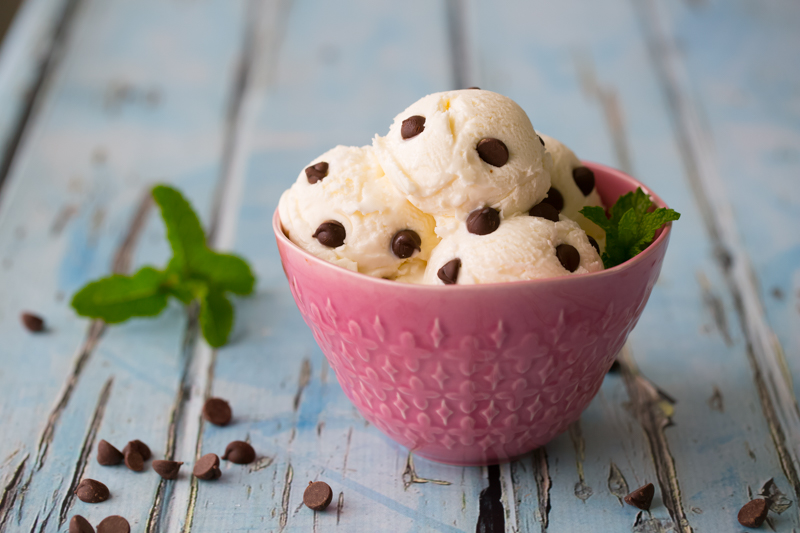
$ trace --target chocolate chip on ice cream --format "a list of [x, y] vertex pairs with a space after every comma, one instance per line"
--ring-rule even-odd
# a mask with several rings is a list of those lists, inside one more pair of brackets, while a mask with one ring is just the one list
[[529, 215], [531, 216], [543, 218], [549, 220], [553, 222], [559, 222], [559, 214], [558, 210], [550, 204], [546, 202], [542, 202], [532, 207], [529, 211]]
[[584, 166], [581, 166], [573, 169], [572, 174], [575, 183], [584, 196], [588, 196], [594, 189], [595, 185], [595, 180], [594, 173], [588, 168]]
[[391, 245], [392, 251], [398, 258], [409, 258], [417, 251], [421, 250], [421, 244], [422, 242], [420, 236], [412, 230], [406, 229], [400, 231], [394, 235]]
[[509, 156], [509, 152], [507, 147], [501, 140], [494, 138], [484, 138], [478, 142], [476, 148], [481, 159], [487, 163], [495, 167], [502, 167], [508, 162]]
[[337, 248], [343, 245], [346, 237], [346, 231], [343, 225], [337, 221], [326, 221], [319, 225], [316, 231], [312, 236], [319, 241], [320, 244], [330, 248]]
[[328, 163], [323, 161], [310, 166], [305, 169], [305, 173], [307, 178], [308, 183], [313, 184], [323, 180], [328, 174], [329, 167]]
[[551, 205], [560, 213], [564, 206], [564, 201], [563, 197], [559, 191], [551, 186], [547, 193], [547, 197], [542, 201]]
[[466, 227], [470, 233], [478, 235], [486, 235], [496, 231], [500, 224], [500, 216], [498, 211], [490, 207], [486, 207], [472, 211], [468, 216], [466, 222]]
[[404, 120], [401, 129], [401, 135], [403, 139], [410, 139], [420, 134], [424, 131], [425, 117], [417, 115], [414, 115]]
[[437, 271], [438, 280], [439, 278], [445, 285], [456, 284], [461, 263], [460, 259], [456, 258], [448, 262]]

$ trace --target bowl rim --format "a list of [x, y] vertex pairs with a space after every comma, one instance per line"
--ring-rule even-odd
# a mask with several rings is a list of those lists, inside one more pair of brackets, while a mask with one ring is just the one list
[[[307, 261], [325, 269], [333, 269], [337, 273], [360, 283], [374, 284], [385, 287], [392, 286], [396, 291], [399, 286], [404, 290], [427, 291], [474, 291], [489, 288], [496, 291], [499, 286], [512, 286], [519, 289], [520, 284], [539, 285], [568, 283], [572, 280], [594, 278], [600, 279], [621, 274], [635, 267], [657, 253], [659, 248], [666, 244], [673, 222], [665, 224], [656, 238], [645, 250], [633, 258], [612, 268], [594, 272], [540, 279], [467, 285], [432, 285], [401, 283], [356, 272], [326, 261], [302, 249], [287, 237], [280, 221], [279, 210], [277, 206], [272, 216], [272, 227], [278, 241], [291, 248]], [[655, 206], [668, 208], [667, 204], [647, 186], [626, 173], [612, 167], [591, 161], [581, 160], [582, 164], [610, 174], [615, 174], [634, 187], [639, 187], [650, 196]]]

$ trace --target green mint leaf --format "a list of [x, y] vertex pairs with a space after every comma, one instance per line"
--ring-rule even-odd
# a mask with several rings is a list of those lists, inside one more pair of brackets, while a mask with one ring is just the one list
[[210, 346], [217, 348], [223, 346], [227, 341], [233, 325], [234, 312], [232, 304], [219, 288], [210, 286], [201, 300], [200, 321], [201, 330], [204, 337]]
[[602, 207], [596, 206], [588, 206], [583, 208], [580, 212], [582, 214], [588, 219], [596, 224], [607, 233], [615, 229], [615, 227], [606, 215], [605, 211]]
[[114, 275], [89, 283], [74, 295], [71, 304], [79, 315], [92, 318], [101, 319], [110, 324], [122, 322], [133, 317], [157, 316], [167, 305], [167, 297], [161, 286], [165, 278], [165, 273], [150, 267], [144, 267], [132, 276]]
[[250, 294], [254, 289], [255, 278], [248, 263], [236, 255], [219, 253], [209, 250], [196, 263], [191, 265], [192, 273], [214, 284], [220, 289], [242, 295]]
[[192, 263], [207, 250], [205, 235], [199, 220], [191, 205], [178, 190], [164, 185], [158, 185], [151, 190], [153, 197], [160, 209], [162, 218], [166, 226], [167, 234], [173, 253], [171, 264], [174, 268], [188, 277]]
[[677, 221], [681, 215], [672, 209], [660, 208], [652, 212], [646, 214], [641, 224], [637, 241], [631, 246], [631, 252], [635, 255], [644, 250], [653, 241], [656, 231], [665, 224], [671, 221]]
[[654, 238], [656, 231], [665, 224], [680, 218], [680, 214], [671, 209], [661, 208], [651, 211], [652, 202], [647, 194], [640, 188], [633, 192], [621, 196], [609, 211], [610, 217], [606, 216], [603, 208], [595, 206], [585, 207], [580, 211], [584, 216], [602, 228], [606, 233], [606, 248], [602, 257], [605, 268], [611, 268], [625, 262], [640, 253], [650, 245]]

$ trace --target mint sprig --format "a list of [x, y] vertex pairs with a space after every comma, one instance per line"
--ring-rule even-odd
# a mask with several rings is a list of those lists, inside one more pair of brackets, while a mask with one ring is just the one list
[[662, 208], [651, 210], [652, 202], [649, 196], [640, 187], [634, 192], [630, 192], [618, 198], [617, 202], [609, 210], [610, 217], [606, 215], [605, 211], [602, 207], [590, 206], [584, 207], [580, 212], [587, 218], [602, 228], [606, 234], [606, 248], [602, 258], [606, 269], [616, 266], [636, 256], [649, 246], [653, 241], [656, 231], [665, 224], [680, 218], [680, 214], [672, 209]]
[[248, 263], [237, 255], [218, 253], [209, 248], [199, 219], [189, 203], [178, 190], [160, 184], [152, 190], [153, 197], [160, 209], [173, 255], [163, 271], [147, 265], [131, 276], [115, 274], [89, 283], [73, 296], [72, 306], [79, 315], [104, 321], [110, 324], [123, 322], [134, 317], [151, 317], [160, 314], [166, 306], [170, 295], [187, 305], [198, 300], [200, 307], [199, 320], [203, 336], [212, 347], [221, 347], [227, 342], [234, 320], [234, 309], [226, 293], [245, 295], [252, 293], [256, 280]]

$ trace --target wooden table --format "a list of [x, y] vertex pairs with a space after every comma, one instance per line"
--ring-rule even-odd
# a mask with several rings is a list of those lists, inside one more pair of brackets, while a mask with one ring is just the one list
[[[618, 0], [600, 2], [432, 1], [26, 0], [0, 54], [0, 480], [0, 531], [63, 532], [70, 516], [81, 513], [95, 523], [112, 513], [128, 517], [134, 532], [345, 531], [737, 532], [736, 512], [752, 496], [768, 490], [787, 511], [769, 515], [773, 531], [800, 532], [800, 419], [792, 377], [800, 376], [800, 8], [793, 2]], [[504, 93], [523, 105], [537, 128], [566, 142], [583, 158], [610, 164], [638, 176], [681, 213], [659, 282], [613, 373], [580, 421], [546, 447], [512, 464], [465, 469], [415, 460], [362, 419], [345, 397], [293, 302], [281, 269], [269, 221], [279, 196], [311, 158], [337, 144], [367, 145], [375, 133], [385, 134], [393, 116], [425, 93], [473, 85]], [[231, 344], [214, 352], [198, 338], [195, 320], [176, 304], [159, 318], [110, 327], [77, 318], [67, 303], [78, 287], [98, 276], [164, 262], [168, 255], [162, 224], [145, 196], [154, 182], [172, 182], [191, 197], [216, 247], [249, 257], [259, 277], [257, 295], [236, 302], [238, 315]], [[93, 458], [100, 438], [121, 446], [134, 437], [148, 443], [156, 455], [192, 462], [200, 453], [221, 452], [230, 440], [249, 438], [261, 458], [249, 468], [225, 464], [220, 481], [200, 484], [187, 475], [168, 484], [153, 473], [103, 468]], [[201, 423], [200, 408], [209, 394], [229, 399], [236, 422], [222, 429]], [[326, 513], [314, 513], [302, 506], [303, 488], [314, 478], [331, 484], [335, 501]], [[97, 506], [79, 502], [71, 493], [81, 477], [99, 478], [110, 487], [113, 499]], [[620, 503], [623, 495], [646, 482], [656, 483], [656, 498], [650, 514]], [[22, 310], [35, 310], [50, 324], [46, 334], [32, 335], [18, 321]]]

